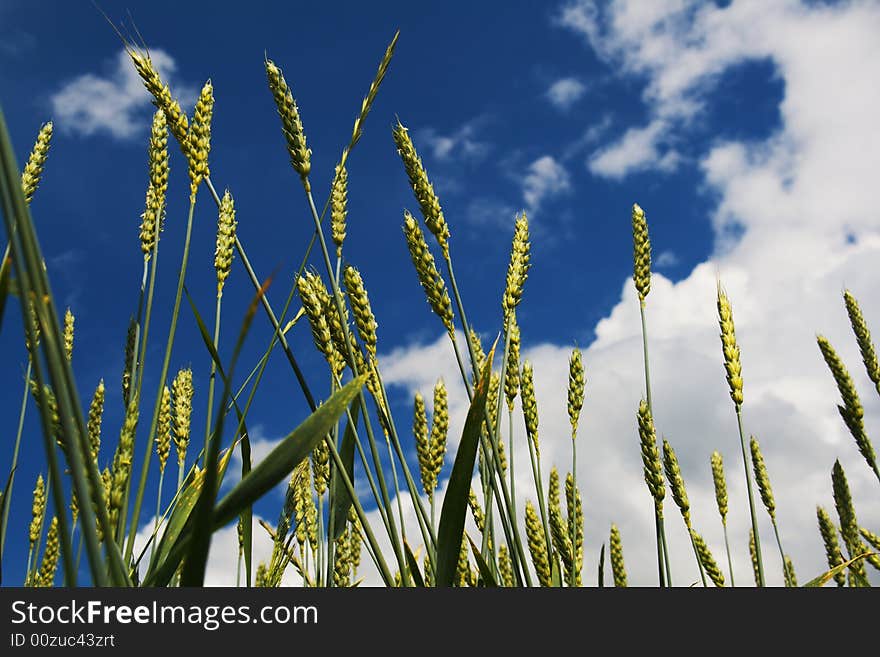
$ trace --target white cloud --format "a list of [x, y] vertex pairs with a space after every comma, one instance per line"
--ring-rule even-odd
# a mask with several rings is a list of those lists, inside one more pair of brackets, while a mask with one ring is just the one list
[[583, 96], [586, 91], [586, 85], [578, 79], [573, 77], [568, 77], [557, 80], [553, 83], [546, 92], [546, 96], [550, 103], [559, 109], [563, 111], [567, 110], [571, 107]]
[[551, 156], [546, 155], [537, 159], [530, 164], [522, 181], [523, 197], [529, 212], [537, 212], [541, 204], [545, 199], [554, 197], [567, 192], [571, 189], [570, 176], [565, 168]]
[[674, 252], [667, 250], [660, 253], [654, 260], [655, 267], [662, 268], [674, 266], [679, 263], [679, 258]]
[[419, 132], [417, 145], [424, 142], [428, 146], [433, 157], [441, 161], [454, 160], [478, 161], [485, 157], [491, 148], [488, 142], [478, 137], [479, 129], [486, 121], [486, 117], [478, 117], [467, 122], [448, 134], [442, 134], [433, 128], [427, 128]]
[[[149, 124], [152, 107], [150, 97], [124, 49], [118, 53], [112, 66], [106, 75], [87, 73], [74, 78], [53, 94], [50, 100], [55, 124], [66, 133], [88, 136], [104, 133], [121, 140], [137, 137]], [[171, 85], [172, 91], [185, 108], [195, 100], [195, 89], [176, 83], [174, 78], [176, 64], [173, 58], [163, 50], [151, 50], [150, 54], [154, 65], [164, 81]]]
[[676, 151], [671, 149], [661, 153], [660, 143], [667, 129], [666, 121], [656, 120], [643, 128], [630, 128], [615, 142], [597, 150], [589, 157], [588, 166], [591, 172], [597, 175], [615, 179], [619, 179], [635, 171], [654, 169], [665, 171], [675, 170], [680, 158]]
[[[770, 59], [784, 84], [780, 129], [765, 141], [717, 143], [698, 156], [705, 186], [718, 200], [714, 213], [715, 253], [677, 284], [655, 272], [647, 305], [653, 399], [658, 432], [675, 447], [686, 480], [694, 523], [727, 573], [724, 539], [714, 500], [708, 457], [715, 448], [724, 456], [730, 502], [728, 524], [737, 585], [753, 583], [746, 541], [750, 524], [736, 420], [724, 377], [715, 305], [716, 284], [719, 276], [732, 301], [745, 381], [744, 430], [760, 440], [775, 495], [780, 534], [802, 583], [826, 569], [814, 511], [820, 503], [834, 515], [830, 473], [836, 458], [845, 468], [862, 526], [880, 528], [880, 507], [875, 503], [877, 483], [837, 414], [838, 392], [815, 343], [816, 332], [827, 335], [847, 364], [862, 396], [867, 430], [875, 436], [880, 425], [880, 401], [862, 367], [840, 295], [846, 286], [862, 301], [867, 324], [880, 333], [880, 306], [870, 294], [880, 287], [880, 215], [872, 198], [880, 163], [880, 128], [873, 109], [880, 105], [880, 88], [864, 82], [880, 78], [880, 5], [856, 2], [832, 6], [736, 0], [727, 7], [683, 1], [613, 2], [603, 14], [587, 1], [567, 5], [561, 20], [581, 32], [609, 63], [645, 81], [644, 97], [658, 104], [651, 121], [681, 127], [702, 102], [712, 102], [710, 80], [748, 58]], [[595, 563], [612, 521], [620, 526], [631, 585], [657, 584], [652, 506], [643, 478], [635, 415], [644, 386], [639, 305], [631, 280], [624, 281], [619, 303], [595, 326], [596, 340], [584, 351], [587, 391], [578, 437], [578, 480], [582, 487], [586, 515], [585, 584], [596, 584]], [[571, 459], [565, 398], [569, 345], [534, 344], [525, 333], [523, 354], [534, 363], [545, 474], [552, 463], [565, 468]], [[438, 370], [445, 375], [461, 425], [464, 403], [449, 344], [443, 341], [396, 351], [386, 382], [428, 392]], [[666, 516], [675, 585], [688, 585], [699, 580], [688, 539], [674, 504], [667, 496]], [[767, 581], [781, 586], [781, 561], [768, 517], [757, 502]], [[513, 453], [520, 474], [529, 473], [520, 419], [516, 415]], [[533, 496], [527, 477], [517, 492]], [[621, 208], [621, 221], [628, 222], [628, 208]], [[527, 283], [523, 304], [531, 303]], [[646, 152], [660, 143], [649, 139]]]

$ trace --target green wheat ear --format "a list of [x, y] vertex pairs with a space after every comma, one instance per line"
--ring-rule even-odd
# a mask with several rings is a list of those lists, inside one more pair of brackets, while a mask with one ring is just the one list
[[612, 523], [610, 534], [610, 558], [615, 587], [627, 587], [627, 577], [625, 568], [622, 541], [618, 527]]

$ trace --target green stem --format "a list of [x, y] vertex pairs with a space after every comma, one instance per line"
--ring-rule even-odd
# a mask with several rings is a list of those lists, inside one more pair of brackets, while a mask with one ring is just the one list
[[656, 502], [655, 503], [655, 522], [656, 538], [658, 561], [658, 571], [659, 585], [661, 588], [666, 586], [665, 577], [665, 572], [663, 560], [663, 547], [661, 525], [661, 512]]
[[781, 561], [783, 568], [784, 581], [786, 586], [790, 586], [787, 569], [785, 567], [785, 554], [782, 545], [778, 529], [777, 523], [775, 518], [771, 518], [775, 536], [777, 544], [780, 554]]
[[665, 570], [665, 576], [666, 586], [671, 587], [673, 586], [669, 561], [669, 552], [665, 534], [665, 520], [661, 509], [660, 524], [660, 530], [663, 549], [663, 554]]
[[159, 386], [154, 407], [149, 431], [147, 435], [142, 469], [130, 526], [130, 531], [125, 553], [126, 560], [130, 559], [137, 530], [141, 507], [148, 477], [152, 450], [152, 438], [156, 431], [162, 396], [169, 368], [177, 325], [188, 261], [196, 196], [192, 194], [190, 201], [182, 260], [179, 273], [177, 289], [166, 346], [162, 369], [159, 378]]
[[[211, 433], [211, 421], [213, 413], [215, 380], [216, 378], [216, 363], [212, 357], [211, 362], [211, 370], [209, 379], [208, 396], [208, 406], [206, 422], [205, 443], [205, 450], [207, 453], [207, 448]], [[218, 350], [220, 329], [220, 320], [222, 300], [222, 292], [219, 290], [216, 298], [215, 317], [215, 321], [213, 337], [213, 346], [216, 352]]]
[[8, 490], [3, 500], [2, 517], [2, 536], [0, 536], [0, 555], [4, 554], [7, 528], [16, 469], [17, 469], [19, 454], [29, 392], [29, 384], [31, 376], [32, 364], [29, 357], [25, 378], [24, 390], [20, 410], [17, 431], [10, 470]]
[[161, 502], [164, 477], [164, 466], [160, 470], [160, 474], [157, 497], [156, 511], [154, 523], [153, 541], [152, 544], [150, 560], [152, 563], [156, 547], [156, 541], [155, 536], [157, 535], [159, 526], [159, 519], [161, 511]]
[[759, 579], [758, 586], [765, 587], [765, 581], [760, 543], [752, 484], [750, 462], [748, 453], [745, 442], [742, 421], [741, 405], [736, 405], [736, 412], [746, 479], [752, 526], [755, 542], [755, 548]]
[[723, 525], [723, 530], [729, 570], [730, 579], [731, 583], [731, 587], [735, 587], [734, 580], [731, 555], [729, 545], [727, 528], [726, 521]]
[[646, 402], [653, 418], [653, 412], [650, 380], [649, 359], [645, 309], [646, 305], [643, 299], [640, 303], [640, 310], [642, 329], [645, 377], [646, 393]]

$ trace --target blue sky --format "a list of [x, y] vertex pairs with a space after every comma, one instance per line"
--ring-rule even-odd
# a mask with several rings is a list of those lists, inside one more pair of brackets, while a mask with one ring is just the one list
[[[649, 216], [656, 276], [649, 307], [658, 427], [676, 446], [700, 514], [698, 524], [719, 555], [720, 528], [713, 513], [707, 454], [722, 449], [734, 498], [741, 468], [714, 322], [714, 283], [719, 275], [732, 295], [744, 356], [750, 430], [760, 436], [798, 565], [817, 573], [823, 562], [814, 516], [817, 502], [829, 506], [831, 463], [841, 457], [855, 491], [875, 494], [866, 468], [836, 418], [834, 387], [814, 344], [815, 332], [828, 333], [862, 386], [869, 428], [879, 412], [848, 333], [840, 293], [848, 285], [861, 301], [870, 324], [880, 326], [876, 265], [880, 223], [868, 200], [880, 156], [880, 132], [864, 110], [878, 99], [865, 80], [877, 79], [880, 54], [867, 33], [880, 27], [877, 2], [582, 2], [341, 3], [292, 9], [289, 3], [253, 2], [232, 14], [204, 3], [138, 2], [101, 4], [117, 23], [130, 14], [178, 96], [189, 102], [208, 77], [216, 90], [211, 155], [212, 180], [235, 194], [240, 236], [260, 276], [277, 275], [269, 296], [279, 308], [313, 229], [298, 179], [290, 167], [263, 69], [264, 53], [282, 68], [299, 105], [313, 159], [312, 184], [321, 205], [335, 164], [388, 40], [400, 29], [398, 49], [349, 166], [349, 227], [344, 257], [362, 271], [379, 324], [380, 349], [404, 417], [413, 391], [428, 393], [438, 374], [457, 384], [448, 343], [423, 299], [401, 233], [402, 211], [417, 209], [390, 135], [396, 116], [409, 127], [450, 223], [452, 255], [471, 323], [491, 342], [500, 327], [500, 303], [515, 213], [525, 209], [531, 221], [533, 263], [519, 316], [527, 354], [535, 364], [551, 463], [568, 464], [564, 406], [565, 366], [572, 346], [585, 348], [588, 389], [581, 436], [586, 504], [589, 565], [613, 520], [620, 525], [636, 579], [651, 583], [650, 559], [651, 511], [639, 468], [634, 416], [642, 391], [638, 313], [632, 284], [631, 204], [638, 202]], [[32, 205], [56, 298], [78, 318], [74, 365], [84, 400], [102, 376], [108, 387], [105, 431], [112, 439], [121, 422], [120, 374], [126, 326], [135, 306], [141, 270], [138, 230], [146, 183], [150, 105], [114, 32], [90, 3], [0, 1], [0, 100], [22, 163], [42, 122], [53, 119], [56, 131], [42, 184]], [[188, 188], [184, 163], [175, 148], [146, 390], [155, 390], [179, 262]], [[299, 423], [306, 407], [282, 354], [275, 354], [250, 417], [255, 439], [269, 444]], [[205, 317], [212, 315], [215, 210], [204, 191], [199, 201], [187, 284]], [[14, 436], [24, 361], [16, 309], [9, 309], [0, 345], [9, 390], [0, 403], [5, 446]], [[29, 491], [42, 461], [31, 407], [9, 534], [13, 546], [29, 520]], [[209, 361], [185, 307], [171, 367], [194, 366], [197, 412], [203, 413]], [[236, 265], [224, 296], [223, 336], [232, 337], [253, 290]], [[315, 390], [325, 390], [327, 376], [307, 331], [297, 328], [290, 341]], [[259, 314], [241, 363], [254, 363], [270, 336], [269, 326]], [[10, 551], [3, 572], [13, 580], [27, 555]], [[880, 517], [867, 496], [861, 513], [878, 527]], [[276, 514], [280, 497], [259, 508], [270, 519]], [[741, 513], [731, 528], [746, 527]]]

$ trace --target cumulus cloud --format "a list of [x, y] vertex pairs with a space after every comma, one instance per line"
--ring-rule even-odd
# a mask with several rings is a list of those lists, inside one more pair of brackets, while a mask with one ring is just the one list
[[537, 159], [530, 164], [525, 175], [522, 180], [523, 198], [528, 209], [533, 213], [537, 211], [543, 201], [567, 192], [571, 190], [570, 176], [564, 166], [551, 156], [546, 155]]
[[[880, 287], [880, 215], [872, 198], [880, 157], [880, 128], [872, 109], [880, 105], [880, 88], [864, 81], [880, 78], [880, 8], [874, 2], [833, 5], [735, 0], [725, 7], [685, 0], [646, 3], [622, 0], [598, 7], [590, 1], [568, 3], [560, 14], [563, 23], [580, 34], [609, 65], [644, 82], [644, 97], [652, 115], [632, 158], [606, 156], [601, 171], [620, 178], [649, 160], [662, 162], [668, 153], [651, 124], [681, 129], [703, 103], [712, 101], [713, 81], [738, 63], [757, 58], [771, 61], [784, 84], [780, 129], [763, 141], [714, 143], [696, 155], [704, 185], [718, 200], [710, 219], [715, 235], [714, 253], [676, 284], [655, 271], [647, 304], [653, 401], [658, 432], [675, 447], [686, 479], [694, 522], [726, 573], [724, 539], [715, 503], [708, 457], [716, 448], [724, 457], [730, 501], [728, 524], [736, 583], [753, 583], [747, 544], [750, 522], [736, 419], [724, 377], [715, 303], [719, 277], [732, 301], [745, 378], [744, 428], [760, 440], [774, 490], [783, 548], [793, 559], [801, 584], [827, 567], [815, 516], [817, 504], [834, 513], [830, 473], [836, 458], [844, 465], [862, 526], [880, 528], [875, 480], [837, 414], [838, 393], [816, 345], [816, 332], [826, 334], [847, 364], [861, 393], [869, 434], [880, 425], [880, 401], [863, 369], [841, 299], [845, 287], [861, 299], [868, 325], [880, 327], [880, 307], [870, 295]], [[620, 300], [595, 327], [596, 340], [584, 350], [588, 389], [579, 432], [578, 480], [582, 487], [586, 515], [585, 584], [596, 584], [595, 563], [612, 521], [620, 527], [631, 584], [657, 584], [652, 504], [643, 479], [635, 415], [644, 387], [639, 304], [631, 280], [622, 281]], [[565, 396], [570, 345], [536, 344], [525, 334], [523, 356], [534, 363], [544, 466], [567, 467], [571, 459]], [[396, 351], [385, 382], [428, 393], [433, 382], [424, 372], [444, 371], [461, 425], [465, 404], [448, 342], [440, 341]], [[671, 499], [666, 512], [674, 584], [687, 585], [700, 581], [686, 532]], [[768, 518], [758, 503], [759, 524], [768, 583], [782, 585], [781, 560]], [[521, 474], [529, 473], [520, 415], [515, 416], [513, 454]], [[534, 497], [525, 479], [518, 494]]]
[[568, 110], [583, 96], [586, 91], [586, 85], [578, 79], [573, 77], [568, 77], [557, 80], [546, 90], [546, 96], [549, 102], [562, 111]]
[[[68, 134], [87, 136], [106, 134], [116, 139], [125, 140], [137, 137], [148, 127], [151, 113], [151, 98], [134, 68], [127, 52], [123, 49], [118, 54], [106, 74], [85, 73], [71, 80], [52, 95], [50, 99], [55, 125]], [[176, 83], [174, 75], [177, 67], [174, 59], [165, 50], [150, 50], [151, 60], [162, 78], [172, 86], [173, 92], [185, 108], [195, 101], [196, 93], [193, 88]]]
[[433, 157], [441, 161], [460, 160], [478, 161], [485, 157], [490, 149], [490, 144], [486, 141], [479, 138], [480, 127], [485, 123], [487, 117], [478, 117], [465, 123], [456, 129], [448, 133], [442, 133], [433, 128], [427, 128], [419, 132], [417, 145], [422, 142], [427, 145]]

